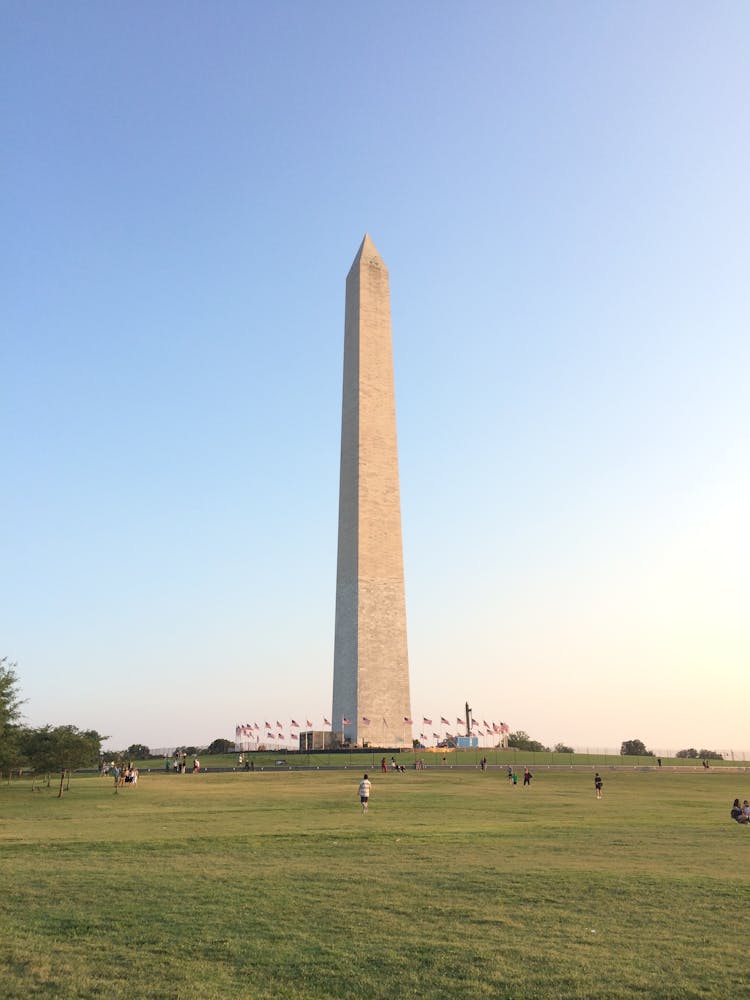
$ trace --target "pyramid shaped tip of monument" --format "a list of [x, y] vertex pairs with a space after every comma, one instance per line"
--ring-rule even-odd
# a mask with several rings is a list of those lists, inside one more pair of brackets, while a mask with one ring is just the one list
[[379, 254], [368, 232], [365, 232], [364, 236], [357, 253], [355, 257], [355, 263], [361, 259], [364, 254], [381, 259]]

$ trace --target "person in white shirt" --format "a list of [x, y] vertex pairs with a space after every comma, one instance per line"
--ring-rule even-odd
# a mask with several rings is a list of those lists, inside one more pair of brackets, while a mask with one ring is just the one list
[[362, 780], [359, 784], [359, 793], [363, 813], [367, 811], [368, 807], [371, 784], [367, 774], [365, 773]]

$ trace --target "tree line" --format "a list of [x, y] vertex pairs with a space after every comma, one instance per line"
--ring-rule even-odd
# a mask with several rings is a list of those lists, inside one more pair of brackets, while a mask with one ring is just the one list
[[35, 775], [46, 775], [48, 785], [50, 774], [61, 773], [60, 795], [62, 795], [65, 776], [69, 780], [71, 771], [81, 767], [98, 766], [101, 752], [101, 743], [104, 737], [94, 730], [81, 730], [74, 725], [29, 727], [21, 723], [21, 704], [15, 663], [10, 663], [7, 656], [0, 659], [0, 773], [9, 779], [14, 771], [30, 770]]
[[[541, 742], [531, 739], [524, 730], [508, 734], [508, 747], [529, 752], [551, 752], [573, 754], [573, 748], [561, 743], [556, 744], [553, 748], [544, 746]], [[655, 757], [654, 751], [648, 749], [640, 739], [632, 739], [621, 742], [620, 755], [625, 756]], [[676, 757], [681, 758], [711, 760], [723, 760], [723, 755], [719, 752], [705, 749], [697, 750], [693, 748], [677, 751]]]
[[[214, 740], [207, 747], [201, 747], [190, 745], [182, 745], [175, 747], [173, 753], [185, 756], [226, 754], [235, 752], [235, 744], [233, 740], [219, 738]], [[148, 760], [162, 757], [162, 753], [153, 753], [147, 745], [136, 743], [131, 745], [125, 751], [114, 755], [131, 760]]]

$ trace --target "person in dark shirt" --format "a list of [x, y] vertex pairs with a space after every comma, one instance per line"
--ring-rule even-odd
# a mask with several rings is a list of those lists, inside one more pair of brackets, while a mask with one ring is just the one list
[[599, 773], [600, 772], [596, 772], [594, 777], [594, 781], [596, 793], [596, 799], [602, 799], [602, 793], [603, 781]]

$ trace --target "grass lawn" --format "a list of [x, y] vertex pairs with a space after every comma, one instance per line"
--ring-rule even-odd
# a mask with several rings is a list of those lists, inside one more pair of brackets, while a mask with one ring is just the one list
[[729, 820], [731, 799], [750, 797], [750, 774], [603, 770], [604, 799], [596, 801], [590, 772], [539, 771], [530, 789], [509, 785], [502, 770], [371, 773], [373, 792], [369, 814], [362, 816], [357, 795], [359, 771], [230, 773], [177, 776], [155, 772], [115, 796], [110, 779], [77, 776], [61, 801], [55, 789], [32, 793], [26, 780], [0, 786], [0, 997], [204, 998], [485, 997], [747, 997], [750, 830]]
[[[538, 768], [549, 766], [636, 767], [657, 767], [657, 758], [652, 756], [628, 756], [587, 753], [566, 754], [548, 751], [534, 752], [488, 748], [453, 750], [410, 750], [394, 751], [398, 762], [412, 768], [416, 760], [421, 759], [428, 769], [478, 766], [482, 757], [486, 757], [490, 765], [511, 765], [522, 769], [526, 765]], [[245, 753], [244, 758], [249, 767], [251, 760], [256, 769], [280, 769], [276, 762], [283, 761], [283, 766], [292, 769], [315, 767], [322, 769], [348, 767], [375, 769], [384, 755], [390, 761], [392, 750], [379, 750], [331, 753], [306, 753], [288, 752], [283, 749]], [[242, 770], [238, 763], [239, 754], [235, 752], [229, 754], [211, 755], [203, 753], [198, 754], [203, 770], [230, 768]], [[662, 761], [664, 768], [677, 767], [702, 770], [702, 759], [672, 758], [663, 757]], [[143, 770], [157, 771], [164, 769], [164, 758], [134, 761]], [[743, 760], [711, 760], [710, 769], [726, 767], [750, 766], [750, 761]], [[187, 757], [188, 768], [192, 765], [193, 754]]]

